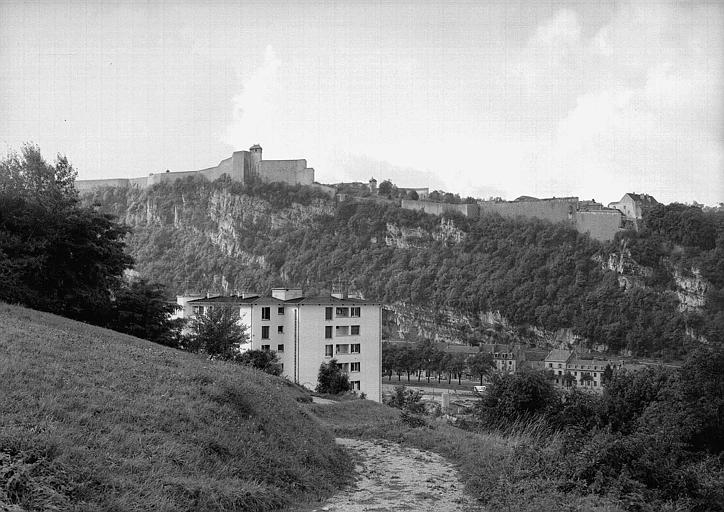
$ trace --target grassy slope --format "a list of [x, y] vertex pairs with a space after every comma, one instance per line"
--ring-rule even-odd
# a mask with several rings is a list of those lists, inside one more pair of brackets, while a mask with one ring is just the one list
[[0, 303], [0, 510], [17, 504], [28, 510], [174, 510], [267, 510], [300, 502], [317, 500], [332, 492], [351, 472], [351, 463], [345, 454], [334, 446], [332, 434], [320, 426], [294, 399], [300, 393], [283, 380], [237, 366], [169, 349], [135, 338], [52, 315]]

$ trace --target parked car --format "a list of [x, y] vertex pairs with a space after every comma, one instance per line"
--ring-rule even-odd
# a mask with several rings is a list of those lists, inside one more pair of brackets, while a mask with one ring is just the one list
[[474, 393], [480, 395], [484, 395], [487, 391], [487, 386], [485, 385], [475, 385], [473, 388]]

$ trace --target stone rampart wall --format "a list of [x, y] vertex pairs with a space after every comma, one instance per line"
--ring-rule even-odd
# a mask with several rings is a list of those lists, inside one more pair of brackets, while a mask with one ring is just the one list
[[183, 179], [189, 177], [198, 175], [200, 171], [184, 171], [180, 172], [169, 172], [150, 174], [147, 180], [147, 186], [150, 187], [157, 184], [162, 183], [172, 183], [179, 179]]
[[90, 191], [102, 187], [129, 187], [129, 179], [123, 178], [118, 179], [108, 179], [86, 180], [77, 180], [75, 183], [75, 188], [80, 192]]
[[575, 226], [580, 233], [588, 233], [591, 238], [601, 241], [608, 241], [612, 240], [617, 232], [621, 229], [623, 217], [621, 213], [617, 210], [597, 210], [593, 211], [578, 211], [575, 217], [576, 221]]
[[262, 160], [259, 165], [259, 175], [264, 182], [284, 182], [290, 184], [312, 185], [314, 178], [314, 170], [307, 167], [307, 162], [303, 159], [297, 160]]
[[456, 212], [468, 217], [478, 217], [479, 213], [479, 209], [477, 204], [458, 204], [442, 203], [430, 201], [412, 200], [403, 199], [401, 202], [401, 207], [405, 209], [414, 210], [421, 210], [429, 214], [440, 215], [446, 212]]
[[503, 201], [482, 201], [478, 203], [481, 215], [487, 213], [497, 213], [504, 217], [513, 218], [518, 217], [535, 218], [552, 222], [574, 222], [574, 217], [578, 202], [578, 197], [568, 197], [570, 198], [550, 199], [535, 201], [515, 201], [511, 202]]

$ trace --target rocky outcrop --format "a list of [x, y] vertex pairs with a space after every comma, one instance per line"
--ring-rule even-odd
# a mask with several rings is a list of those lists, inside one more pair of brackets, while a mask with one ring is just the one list
[[435, 309], [413, 305], [403, 302], [397, 302], [385, 306], [387, 311], [385, 329], [388, 337], [400, 339], [413, 339], [417, 336], [439, 342], [464, 344], [469, 341], [502, 343], [515, 342], [533, 344], [542, 347], [568, 348], [583, 345], [590, 346], [591, 350], [603, 352], [609, 349], [605, 344], [591, 346], [588, 340], [574, 333], [572, 327], [551, 331], [535, 326], [521, 328], [513, 325], [498, 311], [480, 311], [472, 315], [450, 308]]
[[447, 219], [442, 218], [439, 225], [430, 232], [418, 227], [414, 228], [401, 227], [391, 223], [386, 223], [385, 244], [392, 247], [403, 249], [428, 247], [433, 241], [442, 242], [449, 244], [455, 244], [460, 242], [464, 239], [465, 233], [455, 226], [452, 219]]
[[710, 284], [702, 277], [699, 269], [692, 269], [690, 275], [686, 275], [679, 269], [674, 269], [674, 281], [677, 288], [676, 292], [679, 303], [679, 307], [680, 311], [700, 310], [706, 305], [706, 295], [709, 289]]
[[619, 252], [612, 252], [606, 260], [601, 259], [601, 265], [604, 270], [615, 271], [618, 275], [619, 286], [625, 289], [629, 289], [635, 286], [644, 286], [645, 279], [653, 275], [653, 269], [639, 264], [632, 258], [630, 251], [624, 243]]

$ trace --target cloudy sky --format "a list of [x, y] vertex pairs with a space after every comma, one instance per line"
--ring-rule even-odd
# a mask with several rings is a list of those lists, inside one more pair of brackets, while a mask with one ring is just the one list
[[211, 166], [235, 151], [260, 142], [267, 158], [306, 158], [321, 183], [390, 178], [400, 186], [427, 186], [479, 197], [531, 195], [541, 197], [573, 195], [609, 203], [627, 192], [649, 192], [663, 202], [724, 202], [724, 2], [592, 1], [358, 1], [56, 1], [41, 2], [6, 0], [0, 2], [0, 152], [5, 153], [33, 140], [49, 158], [60, 151], [70, 158], [82, 179], [144, 175], [162, 170], [187, 170]]

